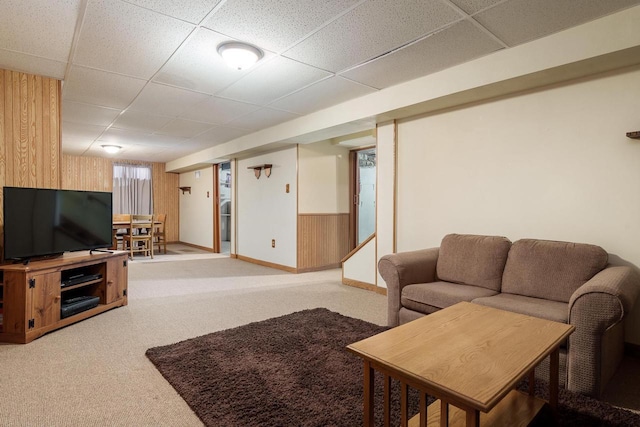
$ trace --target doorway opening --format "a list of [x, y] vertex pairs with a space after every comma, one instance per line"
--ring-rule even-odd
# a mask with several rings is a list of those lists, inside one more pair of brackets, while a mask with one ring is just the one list
[[218, 238], [219, 244], [219, 253], [230, 254], [231, 230], [231, 166], [229, 161], [218, 165], [218, 172], [219, 216], [218, 220], [219, 228]]
[[366, 240], [375, 232], [376, 220], [376, 147], [356, 150], [351, 152], [351, 178], [352, 183], [351, 188], [353, 207], [350, 211], [351, 221], [351, 250]]

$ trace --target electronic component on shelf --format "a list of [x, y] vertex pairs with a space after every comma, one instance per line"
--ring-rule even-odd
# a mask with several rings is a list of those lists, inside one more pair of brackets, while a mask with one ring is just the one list
[[99, 303], [100, 298], [96, 296], [81, 296], [73, 298], [67, 300], [63, 300], [61, 304], [61, 318], [65, 318], [70, 316], [90, 309], [96, 307]]

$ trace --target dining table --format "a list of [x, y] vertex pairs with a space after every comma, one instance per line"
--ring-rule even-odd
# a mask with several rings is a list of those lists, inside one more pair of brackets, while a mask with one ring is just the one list
[[[126, 229], [128, 233], [131, 226], [131, 221], [125, 221], [114, 220], [112, 223], [112, 245], [111, 250], [117, 250], [117, 231], [122, 229]], [[153, 223], [154, 226], [158, 226], [163, 225], [161, 221], [154, 220]], [[135, 226], [135, 221], [134, 224]]]

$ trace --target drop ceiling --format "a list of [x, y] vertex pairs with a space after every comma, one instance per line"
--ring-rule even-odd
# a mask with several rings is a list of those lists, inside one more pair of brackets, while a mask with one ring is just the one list
[[[63, 80], [62, 133], [63, 154], [112, 157], [99, 148], [103, 144], [116, 144], [123, 147], [117, 158], [162, 162], [170, 161], [298, 117], [361, 96], [563, 30], [640, 3], [638, 0], [215, 0], [1, 0], [0, 5], [0, 68], [22, 71]], [[251, 43], [266, 52], [264, 58], [250, 70], [238, 71], [226, 66], [216, 52], [217, 45], [230, 39]]]

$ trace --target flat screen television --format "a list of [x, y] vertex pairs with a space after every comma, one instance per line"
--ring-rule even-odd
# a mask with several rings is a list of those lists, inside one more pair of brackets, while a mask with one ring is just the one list
[[4, 187], [3, 194], [4, 230], [4, 259], [25, 259], [56, 255], [71, 251], [88, 250], [111, 247], [112, 243], [112, 193], [106, 192], [81, 191], [14, 187]]

